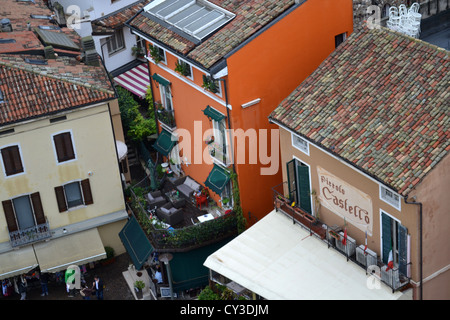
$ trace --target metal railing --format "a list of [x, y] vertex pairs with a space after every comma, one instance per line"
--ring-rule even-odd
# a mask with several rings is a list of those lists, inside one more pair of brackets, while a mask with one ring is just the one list
[[48, 222], [44, 222], [46, 223], [41, 224], [28, 228], [15, 231], [9, 233], [10, 237], [11, 246], [16, 247], [44, 240], [50, 238], [51, 234]]
[[328, 248], [333, 248], [345, 256], [347, 260], [355, 263], [366, 271], [366, 274], [370, 274], [376, 277], [391, 288], [393, 292], [400, 289], [409, 284], [410, 278], [400, 272], [398, 267], [390, 268], [380, 260], [376, 253], [370, 250], [363, 245], [357, 246], [356, 240], [353, 239], [348, 235], [344, 237], [344, 230], [340, 227], [335, 225], [329, 226], [319, 220], [301, 209], [292, 204], [293, 195], [289, 195], [287, 185], [287, 181], [272, 188], [273, 193], [274, 207], [293, 219], [293, 222], [298, 224], [303, 228], [309, 231], [311, 235], [318, 237], [328, 245]]
[[159, 121], [160, 121], [166, 125], [170, 128], [176, 128], [176, 126], [174, 112], [173, 110], [159, 109], [158, 108], [157, 115]]

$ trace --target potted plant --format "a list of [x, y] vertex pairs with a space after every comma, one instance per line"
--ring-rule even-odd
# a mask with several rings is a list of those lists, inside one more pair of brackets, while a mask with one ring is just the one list
[[186, 77], [192, 76], [191, 75], [191, 70], [189, 64], [186, 63], [182, 61], [177, 61], [176, 64], [175, 71]]
[[216, 81], [210, 77], [203, 75], [203, 83], [202, 87], [209, 91], [213, 93], [218, 93], [218, 89], [216, 83]]
[[139, 47], [135, 45], [131, 48], [132, 52], [132, 55], [136, 56], [138, 58], [142, 58], [144, 56], [144, 52], [142, 47]]
[[150, 55], [156, 64], [157, 64], [162, 61], [162, 58], [158, 48], [155, 46], [151, 46], [150, 45], [149, 50]]
[[138, 299], [142, 299], [143, 297], [143, 289], [145, 286], [145, 285], [144, 281], [140, 280], [136, 280], [138, 281], [135, 281], [134, 286], [136, 293], [137, 300]]
[[109, 265], [115, 261], [115, 252], [113, 248], [108, 246], [105, 246], [106, 258], [100, 261], [103, 266]]

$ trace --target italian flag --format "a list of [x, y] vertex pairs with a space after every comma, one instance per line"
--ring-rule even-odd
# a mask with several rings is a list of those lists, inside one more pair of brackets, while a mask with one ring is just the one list
[[393, 255], [392, 248], [389, 253], [388, 262], [387, 264], [386, 271], [388, 271], [394, 267], [393, 262]]
[[344, 217], [344, 227], [345, 225], [344, 232], [344, 236], [342, 242], [342, 243], [345, 247], [347, 240], [347, 234], [346, 221]]

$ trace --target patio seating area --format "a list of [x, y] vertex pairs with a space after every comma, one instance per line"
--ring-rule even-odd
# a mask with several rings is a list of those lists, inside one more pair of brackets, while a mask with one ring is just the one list
[[215, 202], [210, 199], [208, 189], [203, 187], [189, 176], [185, 176], [177, 179], [165, 179], [161, 185], [159, 190], [151, 191], [149, 187], [144, 185], [135, 189], [140, 191], [136, 191], [135, 198], [139, 198], [138, 193], [142, 193], [143, 203], [141, 200], [141, 205], [148, 215], [160, 221], [165, 228], [170, 228], [179, 229], [211, 220], [222, 215], [222, 211]]

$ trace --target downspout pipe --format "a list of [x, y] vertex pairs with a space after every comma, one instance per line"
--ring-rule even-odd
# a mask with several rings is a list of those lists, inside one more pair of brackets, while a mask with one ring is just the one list
[[418, 205], [419, 207], [419, 270], [420, 284], [419, 288], [420, 296], [420, 300], [423, 300], [423, 244], [422, 240], [423, 228], [422, 224], [423, 218], [423, 206], [421, 202], [416, 202], [415, 200], [411, 202], [408, 201], [408, 196], [405, 196], [404, 199], [406, 204], [411, 204]]

